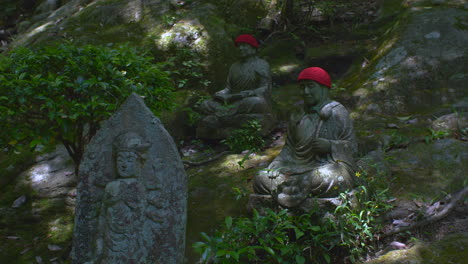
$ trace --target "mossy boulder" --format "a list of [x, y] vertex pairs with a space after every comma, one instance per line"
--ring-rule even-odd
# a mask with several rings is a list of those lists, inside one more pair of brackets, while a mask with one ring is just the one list
[[468, 169], [468, 143], [452, 139], [440, 139], [431, 144], [421, 143], [412, 145], [407, 149], [398, 149], [387, 152], [387, 158], [390, 164], [393, 177], [392, 185], [395, 193], [400, 193], [404, 195], [416, 194], [429, 196], [434, 195], [435, 190], [450, 192], [458, 191], [460, 187], [465, 179], [465, 173]]
[[465, 263], [468, 258], [468, 252], [465, 247], [468, 243], [468, 233], [464, 232], [465, 233], [453, 234], [449, 235], [438, 241], [430, 243], [418, 243], [409, 249], [395, 250], [391, 251], [380, 257], [371, 261], [365, 262], [368, 264], [430, 264], [453, 263]]
[[369, 63], [364, 63], [347, 77], [342, 83], [346, 86], [352, 87], [354, 100], [357, 109], [358, 117], [385, 114], [393, 115], [423, 112], [432, 110], [443, 105], [452, 103], [462, 96], [466, 95], [463, 84], [467, 82], [466, 48], [468, 40], [468, 31], [459, 25], [466, 23], [466, 12], [462, 4], [449, 3], [442, 5], [433, 5], [430, 0], [423, 3], [417, 1], [418, 5], [408, 3], [406, 8], [397, 18], [393, 24], [383, 36], [381, 45], [375, 50]]

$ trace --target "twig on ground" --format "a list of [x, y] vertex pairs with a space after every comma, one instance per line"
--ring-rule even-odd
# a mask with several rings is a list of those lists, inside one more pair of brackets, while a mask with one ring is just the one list
[[466, 187], [455, 194], [450, 194], [443, 199], [446, 200], [451, 200], [441, 211], [429, 216], [422, 220], [414, 223], [408, 226], [396, 227], [387, 232], [386, 232], [379, 238], [384, 238], [395, 234], [407, 231], [413, 229], [418, 228], [437, 221], [445, 217], [455, 208], [456, 204], [468, 194], [468, 187]]

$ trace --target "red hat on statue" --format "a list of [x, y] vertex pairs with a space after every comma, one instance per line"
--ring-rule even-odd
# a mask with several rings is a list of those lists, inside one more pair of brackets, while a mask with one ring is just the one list
[[254, 47], [257, 48], [258, 48], [259, 45], [257, 40], [252, 35], [248, 34], [241, 34], [243, 35], [239, 35], [235, 40], [236, 47], [241, 42], [249, 44]]
[[311, 67], [305, 69], [300, 73], [298, 77], [298, 81], [303, 80], [312, 80], [317, 82], [330, 88], [331, 88], [331, 79], [328, 73], [323, 69], [319, 67]]

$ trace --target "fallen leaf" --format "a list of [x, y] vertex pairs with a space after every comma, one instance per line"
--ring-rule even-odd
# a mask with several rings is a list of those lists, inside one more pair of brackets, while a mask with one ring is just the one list
[[50, 251], [59, 251], [63, 249], [59, 246], [57, 245], [56, 245], [49, 244], [48, 246], [47, 246]]
[[43, 262], [42, 258], [40, 256], [36, 256], [35, 258], [37, 263], [40, 264], [44, 263]]
[[28, 252], [31, 248], [27, 247], [29, 248], [26, 248], [19, 253], [22, 255], [23, 255]]
[[396, 241], [394, 241], [390, 243], [390, 246], [395, 249], [405, 249], [407, 248], [406, 244]]
[[411, 225], [409, 223], [404, 221], [405, 220], [395, 220], [391, 223], [394, 225], [399, 226], [407, 226]]

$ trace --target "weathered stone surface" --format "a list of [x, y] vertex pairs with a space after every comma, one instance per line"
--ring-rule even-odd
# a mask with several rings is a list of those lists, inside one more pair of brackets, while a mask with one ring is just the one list
[[18, 208], [23, 205], [26, 201], [26, 197], [27, 196], [23, 195], [21, 196], [14, 201], [11, 207], [14, 208]]
[[381, 177], [388, 178], [391, 174], [391, 170], [389, 162], [386, 159], [385, 153], [381, 149], [377, 149], [368, 153], [368, 154], [361, 158], [357, 161], [357, 165], [361, 171], [363, 171], [370, 175], [372, 175], [375, 177]]
[[[377, 50], [373, 62], [363, 68], [370, 75], [362, 74], [362, 82], [354, 82], [358, 85], [354, 93], [359, 111], [365, 113], [366, 108], [373, 108], [377, 112], [392, 115], [424, 110], [431, 110], [444, 104], [451, 104], [466, 94], [463, 88], [467, 78], [466, 71], [466, 48], [468, 41], [468, 32], [462, 28], [464, 12], [463, 8], [456, 8], [461, 3], [454, 3], [447, 6], [434, 8], [433, 6], [421, 7], [415, 1], [410, 8], [404, 10], [405, 14], [396, 21], [398, 30], [390, 30], [386, 39]], [[372, 105], [384, 98], [377, 108]], [[368, 112], [369, 117], [375, 115]]]
[[182, 263], [184, 258], [187, 199], [187, 178], [175, 144], [161, 123], [144, 104], [143, 100], [136, 94], [132, 94], [112, 117], [106, 121], [87, 147], [80, 169], [80, 181], [78, 186], [73, 247], [72, 254], [73, 263]]
[[445, 132], [451, 134], [459, 134], [463, 131], [466, 131], [468, 127], [467, 113], [451, 113], [453, 114], [444, 115], [438, 118], [432, 122], [432, 129], [435, 131], [441, 132]]
[[397, 188], [395, 192], [415, 193], [433, 195], [435, 190], [445, 190], [450, 192], [450, 189], [461, 185], [466, 177], [466, 171], [468, 171], [468, 143], [450, 138], [438, 140], [431, 144], [421, 143], [412, 145], [406, 149], [396, 149], [388, 152], [386, 155], [389, 161], [393, 180], [392, 187]]
[[355, 162], [353, 156], [357, 146], [355, 141], [353, 123], [346, 108], [341, 104], [330, 99], [329, 92], [331, 84], [322, 80], [329, 78], [328, 73], [319, 67], [312, 67], [303, 70], [299, 76], [303, 92], [304, 104], [302, 108], [292, 113], [288, 125], [288, 137], [282, 151], [265, 170], [259, 172], [254, 178], [253, 187], [255, 194], [272, 195], [280, 206], [290, 208], [300, 207], [307, 197], [331, 198], [337, 197], [342, 192], [354, 186], [354, 180]]
[[[307, 198], [299, 205], [297, 209], [300, 209], [301, 212], [309, 212], [314, 210], [318, 210], [324, 215], [328, 212], [333, 212], [339, 206], [343, 204], [343, 199], [340, 197], [324, 198], [320, 198], [310, 197], [312, 198]], [[256, 210], [260, 213], [263, 213], [266, 208], [270, 208], [273, 209], [278, 206], [277, 202], [271, 195], [267, 195], [251, 194], [248, 201], [247, 208], [250, 211]], [[349, 204], [353, 207], [360, 206], [356, 196], [356, 192], [357, 191], [353, 190], [347, 194], [347, 198], [351, 203]]]
[[364, 263], [373, 264], [426, 264], [449, 263], [465, 263], [468, 256], [468, 251], [465, 249], [468, 242], [468, 232], [463, 232], [465, 233], [452, 234], [442, 239], [442, 240], [430, 243], [423, 243], [419, 242], [414, 246], [408, 249], [398, 250], [393, 250], [378, 258]]
[[63, 197], [76, 186], [77, 178], [74, 172], [74, 165], [63, 145], [57, 145], [56, 149], [49, 153], [37, 156], [36, 159], [36, 164], [20, 175], [21, 183], [30, 183], [31, 187], [35, 190], [40, 197], [54, 198], [59, 197]]
[[199, 108], [200, 112], [205, 115], [197, 125], [197, 137], [208, 139], [221, 139], [230, 136], [234, 130], [238, 129], [248, 121], [253, 120], [258, 121], [262, 128], [262, 134], [265, 135], [274, 127], [275, 120], [271, 106], [271, 92], [272, 86], [270, 68], [269, 63], [262, 59], [256, 56], [257, 51], [256, 47], [241, 41], [237, 44], [241, 55], [240, 61], [233, 64], [230, 69], [224, 89], [219, 91], [214, 94], [212, 99], [203, 101]]

